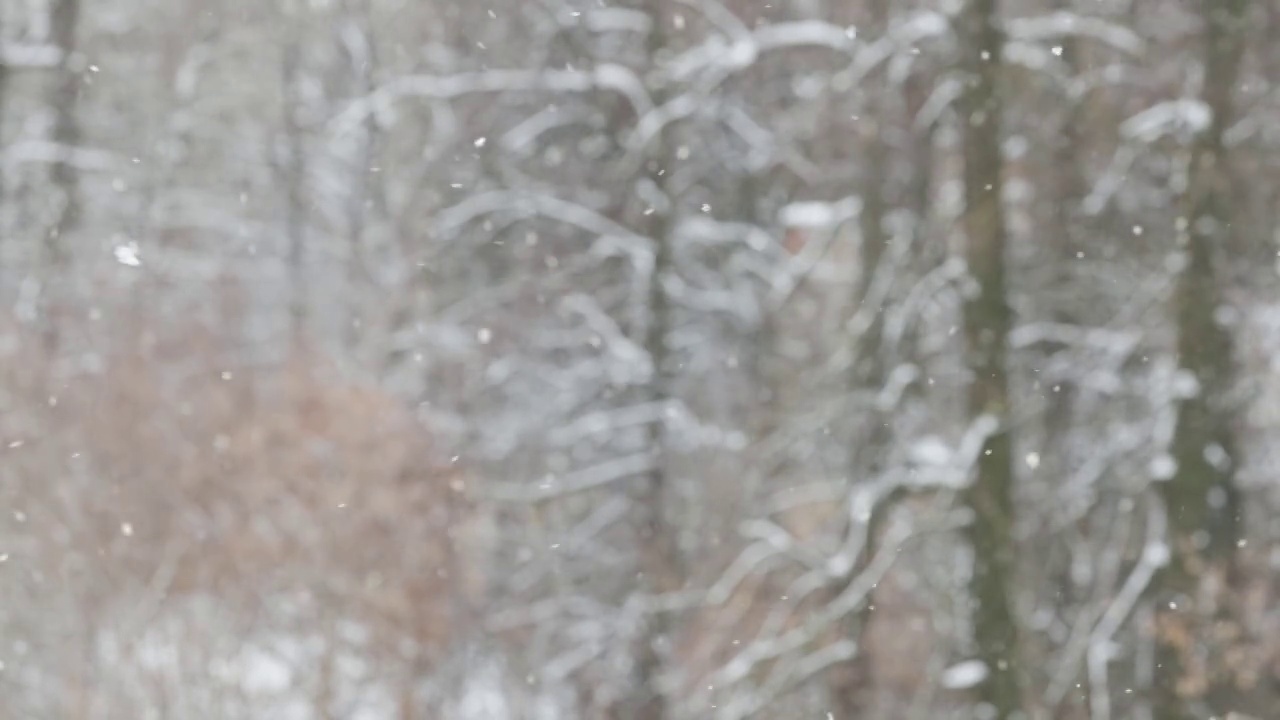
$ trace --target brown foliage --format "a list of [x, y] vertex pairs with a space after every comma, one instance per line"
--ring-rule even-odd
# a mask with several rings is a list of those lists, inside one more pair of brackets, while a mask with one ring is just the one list
[[106, 612], [113, 602], [152, 589], [161, 603], [187, 596], [212, 597], [249, 615], [284, 595], [303, 595], [324, 618], [356, 621], [388, 642], [412, 641], [415, 656], [429, 657], [457, 638], [460, 614], [481, 601], [484, 587], [480, 558], [459, 556], [459, 547], [478, 548], [470, 534], [476, 514], [466, 498], [466, 475], [436, 455], [429, 433], [402, 402], [324, 362], [319, 354], [299, 352], [281, 367], [249, 368], [215, 337], [193, 329], [159, 338], [140, 332], [114, 341], [90, 363], [55, 363], [20, 329], [8, 331], [10, 353], [0, 361], [6, 407], [0, 435], [10, 446], [1, 490], [31, 522], [25, 562], [37, 568], [79, 567], [72, 583], [87, 616]]

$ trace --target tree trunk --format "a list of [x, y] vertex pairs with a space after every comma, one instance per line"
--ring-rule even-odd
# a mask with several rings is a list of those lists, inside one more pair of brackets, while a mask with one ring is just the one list
[[[671, 233], [679, 202], [671, 187], [671, 155], [668, 151], [668, 130], [660, 133], [650, 154], [649, 179], [668, 201], [666, 208], [658, 208], [648, 216], [646, 232], [652, 243], [654, 261], [648, 281], [648, 316], [641, 339], [652, 364], [652, 377], [644, 393], [646, 402], [656, 403], [668, 400], [671, 393], [667, 344], [673, 323], [670, 303], [662, 284], [664, 276], [672, 272]], [[633, 496], [632, 518], [637, 536], [642, 592], [652, 597], [676, 592], [683, 586], [683, 579], [676, 530], [668, 523], [666, 510], [670, 488], [667, 470], [665, 427], [661, 420], [648, 425], [648, 449], [653, 458], [654, 469], [638, 479]], [[670, 623], [665, 613], [650, 611], [642, 620], [642, 627], [636, 638], [634, 683], [620, 710], [620, 720], [664, 720], [670, 716], [669, 700], [658, 686], [665, 661], [662, 645], [669, 640]], [[648, 9], [654, 24], [650, 34], [649, 57], [651, 62], [665, 45], [666, 38], [662, 30], [667, 17], [666, 0], [649, 0]], [[656, 106], [665, 101], [660, 91], [652, 94]]]
[[[880, 271], [888, 237], [883, 229], [888, 207], [886, 184], [889, 176], [890, 149], [883, 131], [889, 121], [887, 102], [868, 99], [869, 106], [860, 124], [863, 171], [859, 193], [862, 199], [857, 277], [849, 306], [850, 319], [865, 309], [867, 302], [878, 302], [868, 294]], [[850, 445], [847, 449], [847, 472], [850, 483], [864, 482], [879, 476], [891, 436], [890, 426], [884, 414], [873, 408], [858, 407], [851, 404], [848, 409], [857, 416], [849, 419]], [[885, 382], [885, 369], [882, 355], [883, 319], [881, 308], [872, 308], [874, 316], [865, 331], [847, 339], [851, 346], [846, 392], [851, 401], [874, 392]], [[875, 659], [863, 648], [855, 657], [835, 668], [830, 677], [830, 687], [840, 720], [850, 720], [866, 716], [871, 710]], [[892, 503], [887, 501], [879, 507], [868, 521], [867, 544], [859, 564], [863, 567], [876, 555], [880, 526]], [[868, 32], [882, 35], [888, 28], [889, 4], [884, 0], [870, 2]], [[855, 620], [847, 627], [836, 628], [844, 635], [857, 635], [866, 632], [874, 603], [868, 602], [857, 612]], [[844, 588], [830, 588], [827, 593], [834, 599]]]
[[976, 688], [977, 699], [994, 711], [993, 718], [1008, 719], [1021, 710], [1018, 658], [1018, 624], [1011, 596], [1014, 584], [1013, 479], [1006, 349], [1012, 318], [1006, 295], [1006, 227], [1002, 204], [1000, 124], [1002, 108], [998, 87], [1003, 37], [998, 28], [997, 0], [969, 0], [959, 19], [968, 85], [960, 107], [965, 128], [963, 144], [965, 209], [963, 221], [968, 269], [980, 289], [965, 304], [963, 313], [968, 367], [971, 374], [967, 405], [971, 421], [989, 415], [999, 426], [986, 438], [975, 477], [963, 498], [975, 516], [966, 533], [974, 554], [971, 586], [974, 637], [978, 655], [990, 672]]
[[[344, 330], [344, 342], [349, 351], [355, 351], [364, 335], [364, 307], [361, 301], [362, 284], [370, 279], [370, 269], [366, 266], [365, 253], [366, 230], [369, 218], [367, 208], [371, 203], [373, 180], [371, 176], [378, 140], [377, 122], [373, 113], [369, 113], [361, 124], [346, 208], [348, 243], [347, 291], [349, 295], [347, 324]], [[352, 96], [357, 99], [367, 97], [374, 91], [376, 80], [377, 51], [367, 0], [348, 0], [344, 31], [351, 33], [341, 38], [351, 64]]]
[[306, 168], [305, 155], [306, 149], [300, 119], [301, 99], [299, 91], [299, 81], [301, 49], [295, 39], [283, 48], [282, 70], [283, 96], [283, 120], [286, 150], [286, 156], [282, 173], [286, 190], [286, 217], [287, 261], [290, 280], [289, 314], [291, 340], [296, 351], [305, 332], [308, 298], [307, 272], [305, 251], [307, 214], [305, 206]]
[[1239, 462], [1234, 403], [1229, 399], [1234, 379], [1233, 337], [1218, 319], [1224, 305], [1219, 264], [1232, 232], [1223, 132], [1233, 120], [1232, 92], [1236, 85], [1244, 48], [1245, 0], [1202, 0], [1205, 40], [1203, 99], [1212, 111], [1212, 122], [1191, 148], [1182, 216], [1178, 220], [1178, 250], [1184, 260], [1174, 294], [1179, 368], [1197, 380], [1198, 392], [1180, 403], [1171, 451], [1177, 468], [1173, 477], [1160, 488], [1170, 519], [1171, 563], [1155, 578], [1157, 654], [1153, 693], [1154, 714], [1162, 720], [1188, 720], [1231, 709], [1222, 703], [1238, 686], [1229, 664], [1215, 657], [1233, 642], [1216, 642], [1210, 634], [1240, 629], [1231, 619], [1229, 588], [1234, 580], [1235, 558], [1241, 533], [1241, 502], [1233, 477]]
[[76, 39], [81, 0], [55, 0], [50, 12], [50, 27], [53, 43], [63, 52], [49, 100], [54, 112], [53, 141], [58, 148], [57, 158], [52, 165], [50, 180], [61, 196], [61, 203], [45, 237], [44, 278], [42, 290], [44, 312], [40, 313], [43, 324], [43, 338], [47, 352], [56, 353], [60, 342], [61, 319], [59, 309], [65, 298], [68, 275], [70, 256], [65, 239], [79, 219], [79, 193], [77, 172], [71, 159], [82, 138], [77, 116], [77, 105], [81, 80], [76, 57]]

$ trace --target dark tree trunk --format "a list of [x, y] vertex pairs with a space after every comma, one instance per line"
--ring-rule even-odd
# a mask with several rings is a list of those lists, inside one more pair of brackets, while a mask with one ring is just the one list
[[965, 211], [963, 219], [968, 269], [979, 289], [965, 304], [963, 313], [968, 367], [971, 374], [967, 405], [971, 421], [987, 415], [999, 425], [987, 438], [978, 461], [977, 473], [963, 497], [975, 518], [965, 531], [974, 555], [971, 589], [973, 630], [979, 658], [988, 666], [989, 674], [976, 688], [977, 700], [990, 706], [999, 720], [1013, 717], [1022, 709], [1018, 656], [1018, 624], [1014, 606], [1013, 472], [1007, 367], [1007, 341], [1012, 321], [1006, 286], [1006, 223], [1001, 203], [1002, 171], [1000, 124], [1003, 108], [998, 87], [1003, 39], [998, 27], [997, 0], [970, 0], [959, 18], [968, 88], [962, 100]]
[[[670, 368], [667, 346], [673, 323], [672, 310], [662, 279], [674, 271], [671, 242], [673, 224], [679, 205], [672, 183], [674, 155], [668, 151], [669, 128], [660, 133], [647, 156], [654, 159], [647, 165], [650, 181], [669, 202], [646, 217], [644, 232], [650, 239], [654, 257], [647, 294], [648, 317], [641, 340], [652, 364], [652, 375], [643, 400], [654, 404], [671, 398]], [[633, 497], [632, 519], [637, 537], [642, 592], [651, 597], [674, 593], [684, 585], [677, 534], [666, 518], [670, 492], [665, 425], [659, 420], [648, 427], [648, 446], [655, 468], [637, 480]], [[670, 623], [667, 614], [650, 610], [643, 619], [634, 654], [635, 670], [629, 695], [618, 710], [619, 720], [665, 720], [671, 716], [669, 701], [658, 684], [666, 662], [663, 645], [669, 642]], [[651, 63], [668, 40], [663, 32], [668, 14], [665, 0], [648, 0], [647, 6], [653, 21], [649, 50]], [[655, 105], [664, 101], [662, 92], [652, 92]]]
[[80, 0], [56, 0], [51, 8], [50, 27], [53, 42], [63, 52], [49, 100], [54, 112], [53, 141], [59, 148], [57, 158], [52, 165], [50, 179], [60, 196], [60, 205], [45, 238], [44, 281], [41, 288], [43, 311], [39, 314], [43, 323], [43, 338], [47, 352], [56, 353], [60, 345], [61, 317], [60, 307], [65, 300], [69, 264], [71, 259], [66, 239], [79, 220], [79, 193], [77, 172], [72, 161], [73, 155], [81, 140], [81, 132], [77, 116], [77, 109], [81, 80], [76, 53]]
[[1174, 309], [1178, 333], [1177, 350], [1180, 369], [1196, 379], [1197, 392], [1180, 402], [1171, 452], [1178, 468], [1172, 478], [1159, 487], [1170, 517], [1171, 563], [1155, 578], [1157, 659], [1153, 703], [1155, 715], [1162, 720], [1188, 720], [1234, 709], [1223, 701], [1240, 689], [1229, 664], [1216, 656], [1231, 642], [1216, 641], [1210, 634], [1234, 627], [1229, 589], [1233, 583], [1238, 541], [1241, 537], [1241, 497], [1233, 479], [1239, 462], [1234, 403], [1230, 397], [1234, 380], [1233, 334], [1217, 320], [1224, 306], [1221, 261], [1233, 233], [1224, 134], [1234, 115], [1233, 97], [1244, 49], [1245, 0], [1203, 0], [1205, 70], [1203, 99], [1212, 111], [1212, 122], [1192, 146], [1181, 216], [1178, 220], [1178, 251], [1184, 259], [1175, 290]]
[[281, 171], [286, 189], [286, 225], [287, 259], [290, 282], [289, 313], [291, 338], [296, 349], [305, 334], [308, 302], [308, 289], [305, 247], [307, 239], [306, 182], [307, 169], [305, 140], [301, 123], [301, 101], [299, 83], [301, 49], [296, 41], [291, 41], [283, 48], [282, 69], [285, 157]]

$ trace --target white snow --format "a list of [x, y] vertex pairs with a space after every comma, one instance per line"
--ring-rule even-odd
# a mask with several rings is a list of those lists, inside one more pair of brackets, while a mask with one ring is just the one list
[[1208, 128], [1212, 120], [1212, 110], [1207, 104], [1199, 100], [1184, 98], [1159, 103], [1137, 113], [1124, 121], [1120, 127], [1121, 134], [1128, 139], [1143, 142], [1152, 142], [1165, 135], [1181, 131], [1193, 134], [1201, 132]]
[[982, 660], [972, 659], [959, 662], [947, 668], [942, 674], [941, 683], [945, 689], [962, 690], [971, 688], [976, 686], [989, 676], [989, 668]]
[[852, 196], [832, 203], [824, 202], [795, 202], [782, 207], [779, 213], [779, 223], [788, 228], [829, 228], [857, 217], [861, 210], [862, 203], [861, 198]]
[[1166, 453], [1162, 453], [1151, 460], [1148, 465], [1148, 472], [1152, 479], [1161, 481], [1170, 480], [1176, 474], [1178, 466], [1176, 460], [1170, 455]]
[[134, 267], [141, 266], [141, 261], [139, 255], [139, 249], [136, 243], [130, 241], [129, 243], [116, 246], [113, 251], [116, 261], [123, 265]]

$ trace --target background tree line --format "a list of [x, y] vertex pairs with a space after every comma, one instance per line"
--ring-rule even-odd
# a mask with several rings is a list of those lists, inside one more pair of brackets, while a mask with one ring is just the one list
[[1268, 717], [1280, 703], [1276, 454], [1280, 174], [1280, 5], [1246, 0], [276, 0], [3, 0], [0, 9], [0, 688], [0, 718], [607, 719], [978, 718], [1179, 720], [1242, 713]]

